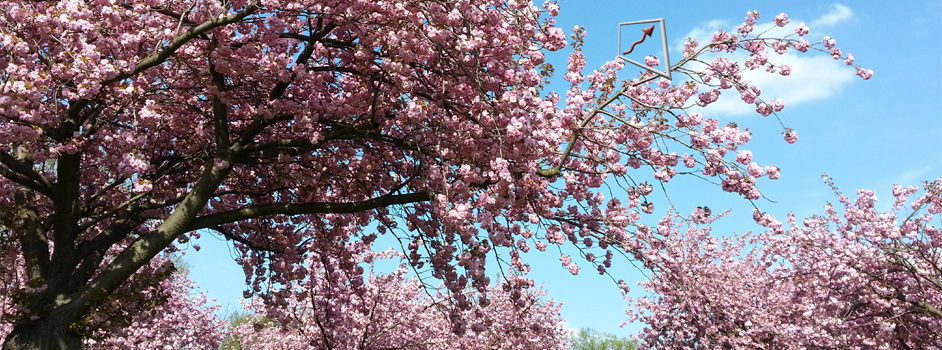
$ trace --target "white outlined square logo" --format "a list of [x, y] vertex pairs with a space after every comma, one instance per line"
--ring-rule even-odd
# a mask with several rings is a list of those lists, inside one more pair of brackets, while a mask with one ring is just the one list
[[[627, 22], [619, 24], [619, 34], [618, 57], [624, 60], [665, 78], [671, 81], [671, 65], [669, 57], [665, 23], [664, 18], [655, 19], [640, 21]], [[660, 32], [663, 50], [662, 61], [663, 70], [659, 70], [649, 67], [646, 64], [635, 61], [625, 56], [629, 53], [634, 52], [635, 47], [639, 45], [646, 45], [645, 39], [652, 36], [655, 28], [660, 26]], [[637, 24], [646, 24], [648, 23], [654, 23], [654, 25], [638, 30]]]

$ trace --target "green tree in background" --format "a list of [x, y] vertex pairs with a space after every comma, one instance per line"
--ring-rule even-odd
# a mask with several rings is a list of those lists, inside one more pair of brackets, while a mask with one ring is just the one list
[[587, 328], [582, 328], [572, 336], [570, 348], [574, 350], [636, 350], [638, 343], [626, 337], [618, 337], [617, 335], [609, 333], [600, 333], [595, 330]]

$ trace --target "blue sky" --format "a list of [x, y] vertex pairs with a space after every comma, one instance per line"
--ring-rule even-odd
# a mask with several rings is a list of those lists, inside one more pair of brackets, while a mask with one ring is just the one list
[[[918, 185], [920, 181], [942, 176], [942, 4], [938, 1], [879, 2], [867, 1], [828, 3], [813, 1], [761, 2], [749, 1], [667, 2], [568, 0], [560, 2], [562, 10], [556, 24], [567, 31], [577, 24], [586, 28], [585, 53], [589, 70], [615, 58], [619, 23], [664, 17], [673, 61], [683, 57], [677, 49], [686, 36], [709, 38], [716, 29], [735, 30], [750, 9], [761, 13], [760, 26], [784, 11], [793, 19], [788, 29], [804, 21], [811, 29], [810, 42], [827, 35], [836, 38], [839, 48], [854, 55], [857, 62], [875, 73], [869, 82], [858, 78], [852, 69], [819, 53], [783, 57], [771, 54], [772, 59], [784, 60], [794, 68], [790, 77], [762, 73], [747, 80], [763, 89], [762, 97], [783, 99], [787, 107], [778, 114], [785, 125], [798, 131], [799, 141], [791, 146], [783, 140], [780, 124], [772, 117], [763, 118], [733, 94], [724, 94], [719, 102], [702, 111], [706, 116], [750, 128], [754, 135], [746, 149], [752, 150], [759, 165], [777, 164], [782, 170], [782, 179], [760, 183], [760, 191], [775, 203], [761, 200], [756, 205], [781, 219], [791, 210], [801, 217], [821, 212], [826, 201], [836, 202], [819, 175], [827, 172], [844, 191], [851, 194], [858, 188], [876, 189], [880, 199], [889, 201], [891, 184]], [[640, 330], [641, 324], [620, 328], [626, 304], [611, 280], [585, 268], [580, 276], [572, 276], [560, 265], [558, 252], [531, 252], [525, 256], [534, 266], [530, 276], [546, 286], [550, 297], [564, 302], [563, 315], [571, 328], [589, 327], [625, 336]], [[191, 278], [227, 309], [237, 309], [245, 277], [224, 242], [204, 234], [201, 252], [188, 251], [186, 258], [191, 264]], [[733, 215], [714, 225], [717, 234], [761, 229], [751, 221], [751, 205], [743, 199], [696, 179], [676, 178], [666, 185], [671, 202], [684, 214], [701, 205], [709, 205], [715, 212], [732, 208]], [[561, 78], [569, 50], [548, 54], [558, 73], [549, 89], [562, 92], [569, 87]], [[612, 274], [632, 285], [644, 276], [624, 261], [617, 261]], [[633, 77], [638, 71], [627, 67], [621, 77]], [[663, 213], [667, 206], [662, 199], [655, 214]], [[674, 84], [682, 82], [683, 76], [674, 75]], [[655, 220], [660, 216], [651, 214], [648, 219]], [[631, 294], [641, 296], [638, 287]], [[627, 38], [629, 44], [638, 38]]]

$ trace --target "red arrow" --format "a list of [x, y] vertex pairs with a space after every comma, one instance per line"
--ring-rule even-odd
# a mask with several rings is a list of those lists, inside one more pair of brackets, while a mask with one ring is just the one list
[[632, 44], [629, 50], [625, 52], [623, 52], [623, 55], [626, 55], [632, 52], [634, 48], [637, 44], [641, 43], [648, 37], [652, 36], [653, 31], [655, 27], [655, 25], [651, 26], [643, 29], [644, 34], [642, 37], [642, 39]]

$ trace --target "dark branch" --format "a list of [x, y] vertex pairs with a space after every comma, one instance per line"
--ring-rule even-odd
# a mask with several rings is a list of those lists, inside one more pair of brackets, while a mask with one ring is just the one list
[[51, 198], [53, 203], [53, 212], [51, 218], [53, 233], [53, 243], [55, 248], [52, 257], [53, 271], [66, 271], [72, 268], [71, 263], [74, 257], [72, 254], [75, 247], [75, 240], [79, 234], [78, 221], [80, 211], [80, 193], [82, 162], [80, 154], [61, 154], [56, 161], [56, 182], [53, 188], [53, 194]]
[[164, 48], [158, 52], [151, 55], [137, 63], [136, 68], [133, 72], [120, 74], [101, 83], [102, 86], [126, 79], [141, 72], [164, 62], [176, 52], [183, 45], [213, 29], [238, 22], [253, 14], [261, 8], [257, 3], [251, 2], [243, 10], [237, 13], [226, 16], [214, 18], [197, 26], [190, 28], [180, 35], [176, 37]]
[[128, 234], [137, 226], [137, 222], [132, 222], [131, 218], [133, 214], [129, 212], [124, 212], [119, 218], [110, 224], [107, 228], [90, 240], [80, 243], [76, 249], [78, 256], [82, 258], [97, 251], [107, 250], [109, 247], [127, 237]]
[[229, 106], [223, 102], [219, 95], [225, 92], [227, 89], [224, 76], [216, 71], [214, 64], [210, 60], [209, 69], [213, 82], [217, 89], [217, 94], [212, 96], [212, 108], [214, 124], [214, 129], [217, 151], [223, 151], [229, 148], [231, 144], [229, 129], [229, 123], [228, 112]]
[[347, 127], [327, 135], [316, 143], [312, 143], [310, 140], [302, 139], [294, 139], [280, 140], [257, 144], [250, 145], [240, 148], [235, 161], [242, 163], [246, 161], [246, 157], [252, 154], [263, 158], [280, 154], [297, 155], [310, 152], [321, 147], [329, 141], [342, 140], [371, 140], [386, 143], [400, 148], [405, 150], [416, 151], [420, 151], [418, 147], [405, 142], [379, 133], [369, 132], [358, 132], [352, 127]]
[[308, 67], [307, 70], [309, 72], [341, 72], [355, 74], [363, 74], [360, 70], [355, 69], [346, 67], [322, 66], [315, 66], [313, 67]]
[[22, 250], [28, 281], [31, 285], [35, 283], [41, 283], [43, 279], [47, 278], [50, 264], [49, 245], [45, 229], [41, 224], [39, 215], [33, 207], [29, 205], [31, 193], [21, 188], [16, 188], [14, 196], [15, 210], [0, 217], [0, 223], [11, 228], [14, 232], [18, 232], [18, 239]]
[[[250, 144], [255, 137], [264, 129], [267, 127], [282, 122], [294, 120], [294, 114], [286, 114], [284, 115], [278, 115], [268, 119], [255, 119], [252, 124], [245, 128], [240, 135], [239, 141], [236, 147], [238, 148]], [[233, 153], [240, 153], [241, 149], [235, 149]]]
[[162, 223], [151, 232], [142, 235], [115, 257], [113, 261], [84, 287], [72, 294], [71, 304], [75, 305], [84, 312], [91, 306], [90, 301], [94, 293], [109, 293], [115, 290], [135, 272], [168, 246], [180, 235], [186, 232], [185, 229], [205, 206], [208, 201], [222, 182], [229, 174], [232, 168], [230, 162], [214, 162], [212, 166], [205, 170], [198, 181], [189, 192]]
[[[306, 65], [309, 59], [311, 58], [315, 48], [314, 43], [320, 40], [330, 33], [337, 25], [332, 23], [321, 28], [310, 36], [305, 38], [307, 43], [303, 51], [299, 55], [295, 62], [295, 65]], [[269, 96], [271, 100], [279, 99], [287, 89], [297, 76], [293, 73], [290, 80], [286, 82], [279, 82], [272, 90]]]
[[187, 232], [235, 222], [271, 215], [295, 215], [329, 213], [356, 213], [389, 206], [427, 201], [432, 198], [431, 193], [424, 191], [412, 193], [395, 195], [387, 195], [359, 202], [339, 203], [319, 203], [254, 205], [235, 210], [211, 214], [195, 218], [185, 230]]
[[4, 177], [13, 182], [21, 185], [31, 190], [35, 191], [44, 195], [48, 197], [52, 197], [52, 193], [51, 189], [45, 187], [19, 174], [8, 169], [0, 168], [0, 176]]
[[[186, 15], [186, 13], [182, 14], [177, 13], [170, 10], [169, 7], [159, 8], [161, 7], [152, 7], [151, 10], [158, 13], [166, 15], [179, 21], [183, 25], [189, 27], [194, 27], [198, 24], [189, 19]], [[121, 6], [129, 9], [133, 9], [133, 6], [130, 4], [125, 4]]]
[[264, 247], [254, 243], [240, 236], [227, 231], [220, 226], [214, 226], [208, 228], [217, 232], [227, 238], [242, 244], [250, 248], [250, 249], [258, 251], [259, 250], [271, 252], [276, 253], [281, 253], [281, 250], [276, 249], [268, 247]]
[[29, 164], [26, 164], [5, 152], [0, 152], [0, 164], [5, 165], [8, 169], [0, 169], [0, 175], [5, 177], [30, 189], [48, 196], [52, 196], [52, 182], [39, 173], [33, 170]]

